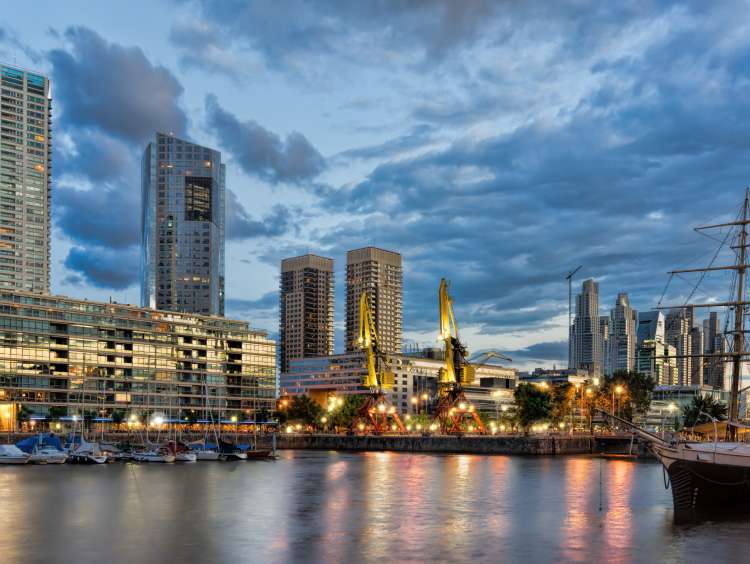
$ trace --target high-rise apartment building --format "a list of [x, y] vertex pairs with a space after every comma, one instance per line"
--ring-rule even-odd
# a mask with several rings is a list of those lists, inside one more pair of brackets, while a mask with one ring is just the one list
[[288, 370], [290, 359], [296, 359], [332, 355], [334, 351], [334, 288], [333, 259], [308, 254], [303, 256], [283, 259], [281, 263], [280, 292], [280, 366], [282, 374]]
[[580, 368], [600, 375], [603, 370], [603, 364], [602, 353], [603, 349], [600, 325], [598, 298], [598, 283], [592, 279], [582, 282], [582, 292], [576, 298], [576, 311], [572, 329], [573, 343], [573, 368]]
[[401, 254], [372, 247], [347, 251], [346, 280], [346, 352], [358, 350], [355, 343], [359, 328], [359, 301], [361, 293], [367, 293], [382, 350], [389, 353], [400, 353], [402, 332], [402, 290], [403, 278]]
[[665, 326], [665, 335], [666, 343], [673, 346], [676, 351], [676, 363], [677, 369], [676, 380], [678, 385], [690, 385], [692, 378], [692, 351], [691, 324], [693, 317], [687, 309], [683, 308], [680, 309], [670, 310], [666, 317]]
[[615, 306], [610, 313], [609, 358], [609, 373], [614, 373], [620, 371], [632, 371], [635, 365], [637, 346], [636, 330], [637, 322], [637, 312], [631, 307], [627, 293], [618, 293]]
[[651, 339], [647, 339], [639, 344], [636, 366], [637, 371], [644, 374], [652, 377], [657, 385], [662, 386], [668, 386], [677, 385], [677, 366], [676, 351], [674, 347], [662, 341]]
[[7, 65], [0, 65], [0, 200], [0, 288], [49, 294], [50, 280], [50, 180], [52, 147], [50, 122], [51, 105], [49, 80], [44, 76]]
[[224, 301], [225, 168], [221, 161], [221, 152], [179, 139], [170, 134], [157, 133], [144, 152], [142, 167], [142, 271], [141, 306], [150, 308], [208, 315], [224, 315]]

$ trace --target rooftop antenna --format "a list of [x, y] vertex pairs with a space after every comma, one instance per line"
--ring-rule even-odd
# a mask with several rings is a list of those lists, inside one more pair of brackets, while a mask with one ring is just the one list
[[568, 296], [569, 300], [568, 315], [568, 339], [569, 343], [568, 350], [568, 369], [572, 368], [572, 303], [572, 280], [574, 275], [581, 269], [583, 265], [579, 265], [578, 267], [568, 273], [565, 277], [568, 283]]

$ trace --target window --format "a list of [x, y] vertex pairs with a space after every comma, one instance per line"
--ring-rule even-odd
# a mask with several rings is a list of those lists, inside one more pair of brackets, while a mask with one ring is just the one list
[[185, 176], [185, 220], [190, 221], [212, 221], [211, 201], [212, 185], [212, 177], [207, 177]]

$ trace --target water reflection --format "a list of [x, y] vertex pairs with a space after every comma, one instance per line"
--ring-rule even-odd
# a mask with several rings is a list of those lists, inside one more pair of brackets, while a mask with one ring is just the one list
[[679, 528], [671, 524], [671, 493], [662, 487], [660, 465], [625, 461], [604, 461], [594, 458], [444, 456], [377, 453], [284, 452], [280, 461], [227, 464], [202, 463], [186, 466], [110, 465], [102, 467], [0, 467], [0, 520], [0, 552], [3, 562], [67, 561], [152, 562], [280, 562], [473, 561], [477, 562], [596, 561], [662, 561], [667, 562], [730, 561], [743, 555], [749, 523], [721, 523]]

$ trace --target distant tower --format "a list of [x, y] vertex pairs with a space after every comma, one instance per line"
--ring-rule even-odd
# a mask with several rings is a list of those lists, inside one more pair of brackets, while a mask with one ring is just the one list
[[347, 251], [346, 280], [346, 352], [357, 350], [354, 342], [358, 335], [359, 323], [359, 300], [362, 293], [367, 292], [382, 350], [389, 353], [400, 353], [402, 332], [402, 292], [403, 278], [401, 254], [372, 247]]
[[218, 151], [191, 143], [167, 134], [157, 133], [143, 155], [142, 176], [142, 273], [141, 306], [190, 313], [213, 315], [224, 315], [224, 303], [225, 169]]
[[0, 186], [2, 190], [2, 204], [0, 211], [0, 288], [48, 294], [50, 286], [50, 248], [51, 160], [52, 156], [50, 83], [46, 77], [14, 67], [0, 64], [0, 82], [2, 109], [2, 167], [0, 171]]
[[573, 327], [573, 348], [574, 358], [573, 367], [587, 370], [595, 374], [601, 374], [603, 370], [602, 357], [602, 338], [600, 330], [600, 325], [598, 301], [598, 283], [592, 279], [582, 282], [582, 292], [576, 298], [576, 312]]
[[290, 359], [324, 356], [334, 354], [334, 286], [333, 259], [308, 254], [303, 256], [283, 259], [281, 263], [280, 294], [280, 321], [279, 336], [281, 372], [287, 372]]
[[615, 306], [610, 313], [610, 334], [609, 338], [610, 362], [610, 373], [621, 371], [630, 371], [634, 370], [637, 348], [636, 328], [637, 320], [637, 313], [630, 305], [627, 293], [618, 293]]
[[648, 311], [638, 313], [637, 338], [639, 348], [644, 340], [649, 340], [665, 343], [665, 320], [662, 311]]
[[600, 328], [599, 330], [600, 334], [602, 369], [605, 374], [611, 374], [610, 351], [610, 317], [605, 315], [606, 316], [600, 316]]
[[[706, 354], [721, 354], [727, 352], [726, 340], [723, 335], [720, 323], [720, 319], [717, 312], [711, 312], [708, 319], [704, 321], [704, 346]], [[704, 383], [716, 389], [725, 389], [727, 368], [728, 364], [726, 357], [718, 356], [713, 357], [709, 356], [704, 365]]]
[[687, 309], [680, 309], [670, 310], [666, 318], [665, 325], [665, 331], [666, 343], [673, 346], [676, 351], [677, 381], [678, 385], [690, 385], [692, 378], [692, 349], [691, 328], [692, 317]]

